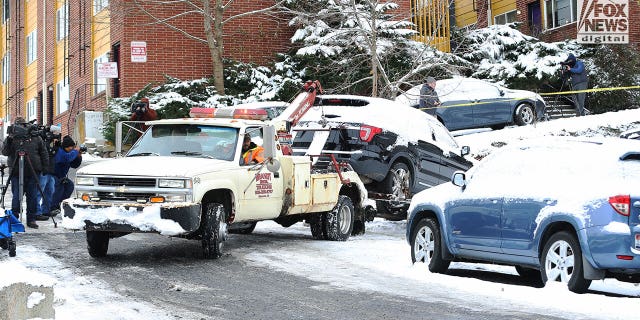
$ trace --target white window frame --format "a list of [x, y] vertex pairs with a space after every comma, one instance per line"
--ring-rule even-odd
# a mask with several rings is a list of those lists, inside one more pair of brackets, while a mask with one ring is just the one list
[[37, 60], [37, 28], [27, 35], [26, 41], [27, 45], [27, 66]]
[[108, 53], [105, 53], [100, 56], [95, 59], [94, 58], [93, 67], [93, 71], [94, 95], [96, 95], [101, 93], [106, 90], [107, 83], [107, 79], [105, 78], [99, 78], [97, 77], [98, 65], [99, 63], [108, 62]]
[[61, 114], [69, 109], [70, 100], [69, 99], [69, 81], [67, 77], [65, 80], [61, 81], [56, 84], [56, 93], [57, 115]]
[[545, 0], [545, 17], [544, 15], [546, 29], [552, 29], [560, 27], [577, 21], [577, 0], [569, 0], [570, 21], [562, 20], [564, 21], [558, 21], [557, 12], [557, 2], [565, 0]]
[[27, 121], [30, 121], [34, 119], [37, 119], [37, 101], [35, 98], [30, 100], [27, 103]]
[[97, 14], [104, 9], [109, 6], [109, 1], [107, 0], [93, 0], [93, 14], [95, 15]]
[[10, 79], [10, 69], [10, 63], [11, 65], [10, 58], [10, 52], [6, 52], [2, 60], [2, 82], [3, 84], [7, 83]]
[[[494, 25], [501, 24], [506, 24], [514, 22], [518, 21], [517, 20], [517, 10], [513, 10], [494, 16]], [[500, 18], [504, 18], [505, 23], [499, 23], [497, 20]], [[510, 14], [513, 14], [513, 18], [512, 21], [508, 21], [508, 18]]]
[[57, 10], [56, 15], [56, 33], [58, 41], [65, 39], [68, 35], [69, 17], [69, 4], [66, 0], [63, 5]]

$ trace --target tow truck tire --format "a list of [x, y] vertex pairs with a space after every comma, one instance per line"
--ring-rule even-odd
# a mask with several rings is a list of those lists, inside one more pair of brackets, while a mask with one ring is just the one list
[[307, 221], [309, 223], [312, 235], [313, 238], [317, 240], [326, 240], [327, 238], [324, 226], [324, 222], [326, 213], [317, 213], [312, 215]]
[[325, 213], [325, 231], [327, 240], [336, 241], [346, 241], [350, 236], [353, 230], [355, 210], [352, 201], [348, 196], [340, 195], [338, 199], [338, 202], [332, 211]]
[[86, 235], [88, 247], [88, 252], [90, 256], [96, 258], [105, 257], [107, 254], [109, 242], [109, 233], [100, 231], [87, 231]]
[[4, 238], [0, 239], [0, 248], [4, 250], [7, 250], [8, 248], [8, 240], [7, 238]]
[[227, 224], [224, 212], [224, 205], [217, 203], [208, 203], [203, 214], [202, 221], [202, 239], [203, 255], [205, 259], [216, 259], [222, 256], [223, 249], [223, 244], [227, 237]]

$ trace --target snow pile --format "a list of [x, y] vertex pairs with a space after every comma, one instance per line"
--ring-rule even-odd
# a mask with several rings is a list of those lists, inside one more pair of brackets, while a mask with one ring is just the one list
[[[142, 231], [157, 232], [163, 235], [172, 236], [183, 234], [187, 232], [176, 222], [168, 219], [162, 219], [160, 215], [160, 205], [145, 206], [140, 212], [135, 205], [125, 209], [125, 205], [97, 208], [89, 208], [87, 203], [78, 199], [65, 200], [75, 212], [73, 219], [67, 217], [63, 217], [62, 226], [67, 229], [76, 230], [80, 230], [84, 229], [86, 220], [96, 224], [112, 223], [129, 225]], [[178, 206], [181, 204], [174, 204]]]
[[16, 283], [25, 283], [34, 286], [54, 286], [57, 282], [55, 279], [47, 275], [25, 267], [22, 263], [16, 261], [12, 259], [12, 260], [2, 262], [1, 267], [3, 274], [0, 278], [0, 288], [4, 288]]

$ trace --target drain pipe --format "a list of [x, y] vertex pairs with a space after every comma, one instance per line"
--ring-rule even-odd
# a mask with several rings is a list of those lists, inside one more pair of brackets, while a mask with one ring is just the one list
[[46, 31], [47, 27], [46, 23], [47, 19], [46, 0], [42, 0], [42, 31], [42, 44], [43, 48], [42, 53], [42, 115], [41, 124], [45, 126], [49, 122], [47, 109], [48, 103], [48, 89], [46, 75], [46, 64], [47, 56], [46, 51], [47, 45], [46, 36], [47, 32]]

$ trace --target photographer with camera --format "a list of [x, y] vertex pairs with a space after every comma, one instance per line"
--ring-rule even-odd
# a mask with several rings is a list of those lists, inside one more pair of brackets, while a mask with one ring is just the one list
[[[583, 90], [588, 88], [588, 73], [583, 62], [579, 60], [571, 53], [569, 53], [568, 58], [563, 62], [561, 62], [563, 74], [563, 82], [565, 77], [570, 77], [572, 86], [572, 90]], [[581, 92], [573, 95], [575, 107], [576, 105], [577, 116], [584, 116], [585, 114], [584, 104], [586, 96], [586, 92]]]
[[[21, 202], [22, 196], [19, 183], [21, 176], [23, 180], [24, 193], [26, 194], [27, 210], [27, 226], [31, 228], [38, 228], [36, 221], [38, 183], [39, 177], [44, 167], [48, 166], [48, 158], [46, 147], [35, 126], [26, 122], [23, 117], [17, 117], [13, 125], [7, 129], [8, 137], [5, 139], [2, 150], [2, 154], [8, 157], [8, 165], [10, 169], [10, 180], [12, 192], [12, 210], [15, 216], [21, 211]], [[19, 160], [21, 156], [25, 159], [23, 170], [19, 170]]]
[[43, 191], [43, 196], [38, 192], [38, 201], [37, 220], [46, 220], [51, 216], [50, 211], [55, 189], [54, 160], [55, 154], [60, 146], [61, 132], [60, 134], [61, 128], [58, 126], [50, 126], [41, 128], [41, 136], [45, 143], [47, 149], [49, 160], [49, 165], [43, 168], [43, 171], [40, 177], [40, 184]]
[[78, 168], [82, 161], [80, 149], [76, 144], [69, 135], [63, 137], [62, 141], [54, 157], [54, 163], [55, 189], [53, 199], [51, 205], [52, 210], [49, 215], [54, 216], [60, 213], [60, 205], [61, 201], [69, 198], [74, 190], [74, 184], [67, 176], [70, 168]]

